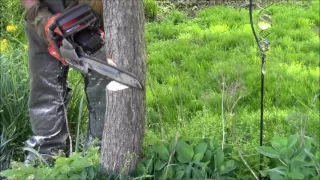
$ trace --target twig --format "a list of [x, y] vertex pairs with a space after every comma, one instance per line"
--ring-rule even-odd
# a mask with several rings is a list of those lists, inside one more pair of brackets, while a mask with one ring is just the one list
[[245, 160], [242, 155], [240, 151], [240, 149], [238, 152], [241, 159], [246, 166], [248, 168], [255, 178], [256, 180], [260, 179], [258, 177], [252, 169]]
[[307, 125], [309, 113], [312, 109], [312, 108], [314, 105], [314, 104], [318, 98], [320, 94], [316, 94], [309, 107], [306, 114], [307, 114], [306, 120], [304, 121], [303, 132], [306, 132]]
[[222, 103], [221, 107], [221, 111], [222, 125], [222, 150], [224, 149], [225, 137], [225, 127], [224, 112], [224, 90], [225, 82], [223, 77], [222, 88], [222, 94], [221, 103]]
[[180, 92], [179, 94], [180, 100], [180, 109], [183, 123], [185, 120], [184, 111], [183, 106], [182, 95], [181, 97], [182, 93], [180, 83], [178, 83], [178, 87]]
[[152, 161], [153, 161], [154, 155], [153, 155], [150, 160], [146, 168], [146, 171], [145, 170], [143, 176], [139, 176], [141, 177], [138, 179], [143, 180], [141, 179], [147, 175], [147, 173], [145, 173], [149, 171], [148, 170], [150, 166]]
[[[72, 154], [72, 139], [70, 133], [68, 122], [67, 112], [65, 104], [67, 100], [67, 98], [65, 102], [64, 97], [61, 93], [60, 96], [63, 98], [61, 99], [64, 112], [66, 126], [69, 139], [69, 156], [73, 155]], [[65, 97], [67, 97], [67, 90], [66, 88]]]
[[80, 129], [81, 120], [82, 114], [83, 101], [83, 97], [82, 95], [80, 102], [79, 112], [78, 117], [77, 134], [76, 139], [75, 152], [78, 152], [79, 147], [79, 143]]
[[178, 131], [175, 138], [175, 142], [173, 150], [170, 155], [168, 163], [166, 167], [166, 170], [164, 175], [164, 179], [166, 179], [169, 165], [170, 165], [173, 155], [174, 157], [175, 152], [178, 139], [179, 135]]
[[287, 167], [287, 163], [286, 165], [279, 157], [278, 160], [286, 167]]

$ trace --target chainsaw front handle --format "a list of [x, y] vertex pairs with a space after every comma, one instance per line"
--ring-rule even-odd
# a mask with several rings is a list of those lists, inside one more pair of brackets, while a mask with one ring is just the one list
[[54, 31], [57, 27], [56, 23], [54, 21], [48, 28], [48, 37], [53, 40], [55, 40], [56, 39], [54, 35]]

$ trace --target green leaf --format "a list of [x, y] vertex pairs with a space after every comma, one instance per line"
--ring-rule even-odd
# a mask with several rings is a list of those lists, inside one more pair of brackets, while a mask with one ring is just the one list
[[[167, 179], [173, 179], [174, 174], [174, 170], [172, 166], [168, 166], [167, 173]], [[165, 171], [164, 170], [164, 172], [165, 172]]]
[[147, 160], [146, 164], [146, 168], [148, 168], [148, 173], [152, 173], [153, 169], [153, 158], [148, 160]]
[[25, 167], [25, 166], [18, 169], [10, 170], [8, 170], [3, 171], [0, 173], [2, 176], [9, 177], [15, 177], [20, 179], [24, 179], [22, 177], [28, 176], [32, 174], [35, 174], [37, 171], [37, 169], [32, 167]]
[[256, 150], [261, 154], [268, 157], [273, 158], [279, 158], [279, 153], [271, 147], [265, 146], [260, 146], [262, 147], [257, 147]]
[[307, 136], [305, 136], [306, 141], [307, 140], [312, 144], [318, 147], [319, 146], [319, 142], [314, 139], [314, 138]]
[[70, 164], [70, 169], [71, 167], [72, 172], [81, 172], [83, 169], [88, 167], [92, 165], [92, 163], [87, 160], [89, 159], [84, 158], [80, 158], [82, 159], [79, 159]]
[[316, 154], [316, 160], [318, 160], [319, 162], [320, 158], [320, 151], [317, 151]]
[[300, 169], [303, 165], [304, 167], [305, 162], [294, 158], [289, 162], [290, 164], [290, 170], [293, 171], [300, 171]]
[[204, 154], [203, 153], [199, 153], [197, 154], [193, 157], [193, 161], [200, 162], [203, 157], [204, 157]]
[[194, 152], [192, 146], [191, 146], [184, 142], [180, 141], [178, 141], [177, 145], [177, 149], [176, 149], [178, 157], [177, 158], [179, 162], [183, 163], [187, 163], [191, 162], [192, 159], [194, 155]]
[[305, 148], [304, 150], [309, 157], [313, 160], [315, 159], [315, 156], [311, 153], [313, 152], [309, 152], [311, 151]]
[[95, 178], [95, 174], [93, 166], [89, 166], [91, 167], [88, 167], [87, 172], [88, 170], [88, 176], [89, 180], [93, 180]]
[[262, 177], [266, 177], [268, 172], [267, 170], [263, 170], [259, 171]]
[[286, 147], [284, 147], [280, 150], [279, 154], [280, 158], [282, 158], [288, 160], [291, 158], [294, 152], [294, 150]]
[[181, 180], [184, 175], [184, 171], [179, 171], [175, 174], [175, 178], [173, 179], [180, 180]]
[[[280, 137], [279, 135], [275, 135], [272, 140], [272, 147], [276, 149], [277, 148], [287, 147], [288, 141], [289, 140], [285, 137]], [[276, 147], [273, 147], [274, 146]]]
[[320, 179], [320, 175], [318, 175], [316, 176], [311, 178], [311, 180], [319, 180]]
[[200, 154], [205, 154], [206, 151], [208, 147], [208, 144], [204, 142], [203, 142], [199, 144], [195, 147], [194, 153], [197, 154], [202, 153]]
[[[313, 165], [310, 167], [304, 167], [299, 170], [296, 170], [297, 172], [301, 172], [305, 177], [313, 177], [317, 175], [318, 174], [316, 169]], [[290, 170], [294, 172], [295, 170], [294, 170]]]
[[207, 164], [208, 163], [198, 162], [193, 162], [194, 164], [200, 168], [204, 168]]
[[282, 147], [281, 142], [278, 140], [277, 140], [274, 138], [271, 143], [272, 143], [272, 146], [275, 150], [279, 151]]
[[234, 160], [229, 160], [223, 163], [224, 169], [224, 170], [220, 172], [221, 175], [226, 174], [236, 169], [237, 165], [236, 167], [236, 164]]
[[208, 162], [211, 161], [212, 156], [213, 154], [211, 150], [207, 150], [205, 153], [203, 160], [204, 162]]
[[218, 149], [216, 151], [215, 157], [214, 155], [215, 159], [214, 157], [215, 165], [216, 167], [220, 167], [223, 163], [224, 159], [224, 154], [222, 150]]
[[204, 172], [203, 172], [196, 168], [192, 168], [192, 172], [193, 178], [200, 179], [204, 179], [204, 174], [205, 176]]
[[66, 174], [62, 174], [60, 175], [55, 179], [60, 180], [64, 180], [69, 179]]
[[187, 169], [188, 165], [179, 163], [178, 165], [175, 165], [175, 171], [178, 171], [176, 172], [181, 171], [185, 171]]
[[287, 168], [283, 166], [280, 166], [275, 168], [269, 169], [267, 170], [268, 174], [273, 173], [274, 174], [278, 174], [285, 175], [286, 173]]
[[77, 174], [72, 174], [69, 179], [72, 180], [80, 180], [81, 178], [81, 176]]
[[216, 150], [215, 149], [215, 146], [213, 141], [211, 140], [209, 140], [208, 143], [209, 147], [208, 148], [212, 151]]
[[[77, 153], [73, 153], [71, 157], [69, 158], [65, 158], [66, 162], [70, 161], [68, 162], [70, 163], [77, 160], [81, 158], [83, 158], [81, 153], [79, 152]], [[84, 157], [89, 157], [93, 154], [89, 153]], [[60, 157], [57, 159], [62, 158], [64, 157]]]
[[296, 154], [295, 156], [295, 160], [296, 159], [303, 161], [304, 161], [307, 156], [306, 152], [302, 149], [299, 149]]
[[169, 159], [169, 153], [167, 149], [164, 145], [160, 144], [159, 145], [155, 145], [154, 148], [155, 152], [159, 155], [162, 160], [168, 161]]
[[54, 177], [58, 175], [59, 174], [67, 174], [71, 171], [71, 167], [70, 169], [69, 165], [66, 164], [62, 166], [55, 167], [55, 170], [51, 172], [51, 176]]
[[66, 164], [67, 158], [63, 157], [58, 157], [55, 162], [55, 167], [60, 166], [62, 166]]
[[162, 169], [166, 166], [168, 162], [166, 161], [158, 161], [155, 165], [155, 170], [159, 170], [158, 171]]
[[153, 148], [151, 146], [147, 146], [149, 147], [146, 147], [145, 151], [144, 151], [146, 156], [149, 157], [155, 154], [153, 153], [155, 152]]
[[8, 178], [12, 177], [16, 174], [16, 170], [4, 170], [6, 171], [2, 171], [1, 170], [0, 175]]
[[[224, 165], [221, 165], [219, 171], [222, 172], [224, 172], [226, 169]], [[221, 173], [219, 174], [222, 175]]]
[[304, 175], [299, 172], [296, 171], [288, 173], [288, 177], [292, 178], [293, 179], [304, 179]]
[[177, 147], [175, 147], [177, 143], [176, 140], [176, 138], [172, 138], [170, 141], [169, 146], [168, 150], [169, 148], [169, 153], [172, 153], [175, 149]]
[[184, 178], [188, 179], [191, 178], [191, 174], [192, 168], [193, 163], [190, 163], [185, 170], [185, 175], [186, 177]]
[[284, 177], [279, 174], [275, 172], [271, 172], [267, 174], [269, 175], [271, 180], [284, 180]]
[[143, 163], [139, 162], [137, 165], [137, 169], [140, 174], [144, 174], [145, 170], [145, 167]]
[[312, 143], [310, 139], [306, 138], [304, 142], [304, 145], [307, 150], [311, 151], [312, 145]]
[[86, 169], [83, 169], [83, 170], [80, 176], [82, 177], [79, 179], [83, 180], [86, 180], [87, 178], [87, 173]]
[[287, 147], [289, 148], [293, 148], [296, 144], [298, 142], [299, 136], [298, 134], [293, 134], [295, 135], [291, 135], [288, 139], [288, 143]]
[[223, 151], [226, 156], [231, 154], [232, 152], [232, 146], [225, 146], [223, 150]]

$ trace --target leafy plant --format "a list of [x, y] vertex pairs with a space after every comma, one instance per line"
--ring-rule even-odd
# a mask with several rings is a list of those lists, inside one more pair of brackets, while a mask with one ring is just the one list
[[137, 179], [141, 178], [146, 179], [150, 178], [155, 179], [204, 179], [208, 178], [217, 179], [232, 179], [233, 173], [237, 166], [238, 162], [230, 157], [231, 149], [227, 148], [221, 151], [221, 147], [216, 146], [212, 141], [206, 140], [196, 145], [192, 145], [180, 140], [172, 139], [168, 145], [158, 144], [148, 147], [144, 158], [139, 162], [136, 170], [131, 173]]
[[319, 144], [316, 140], [308, 136], [300, 137], [297, 133], [288, 137], [275, 136], [272, 141], [270, 146], [264, 146], [256, 148], [259, 153], [269, 158], [278, 160], [282, 164], [278, 164], [278, 166], [270, 169], [266, 169], [261, 172], [262, 176], [266, 177], [267, 176], [271, 178], [271, 180], [292, 179], [313, 179], [315, 180], [320, 178], [320, 155]]
[[20, 163], [14, 163], [12, 169], [1, 172], [0, 175], [12, 179], [35, 179], [39, 180], [56, 179], [79, 179], [92, 180], [97, 179], [99, 164], [99, 155], [98, 148], [93, 148], [84, 156], [80, 153], [75, 153], [69, 158], [61, 157], [57, 157], [55, 161], [55, 165], [53, 167], [49, 167], [42, 165], [35, 167], [30, 166], [28, 167]]

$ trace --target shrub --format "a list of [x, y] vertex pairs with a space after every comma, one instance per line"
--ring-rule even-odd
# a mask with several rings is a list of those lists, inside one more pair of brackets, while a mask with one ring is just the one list
[[86, 179], [91, 180], [100, 179], [96, 177], [100, 174], [98, 173], [99, 163], [99, 155], [98, 148], [92, 148], [87, 154], [83, 156], [82, 153], [74, 153], [70, 158], [60, 157], [56, 157], [55, 163], [54, 167], [49, 167], [41, 164], [37, 167], [30, 166], [26, 166], [23, 164], [14, 162], [13, 169], [1, 172], [1, 175], [13, 179], [17, 179], [21, 180], [32, 179], [42, 180], [53, 179]]
[[319, 143], [314, 139], [310, 137], [306, 136], [300, 137], [297, 133], [288, 137], [275, 136], [272, 141], [270, 146], [264, 146], [256, 148], [258, 152], [274, 161], [274, 160], [278, 160], [275, 162], [278, 166], [272, 168], [261, 171], [262, 176], [266, 177], [267, 176], [271, 178], [271, 180], [292, 179], [311, 179], [315, 180], [320, 178], [320, 154]]
[[238, 162], [231, 157], [231, 148], [224, 148], [223, 150], [212, 141], [208, 139], [197, 144], [193, 145], [177, 139], [173, 138], [168, 145], [158, 144], [151, 146], [146, 149], [145, 156], [138, 164], [137, 168], [138, 169], [131, 173], [136, 177], [152, 177], [151, 179], [205, 179], [232, 179], [233, 173], [237, 166]]
[[[224, 148], [223, 150], [212, 141], [208, 139], [198, 144], [192, 145], [180, 140], [172, 139], [170, 143], [166, 146], [161, 144], [154, 145], [147, 148], [144, 158], [138, 163], [137, 169], [132, 171], [127, 179], [185, 179], [194, 178], [199, 179], [210, 178], [215, 179], [220, 178], [227, 178], [231, 180], [234, 175], [233, 173], [237, 167], [238, 162], [231, 157], [231, 148]], [[98, 148], [91, 149], [84, 156], [80, 153], [74, 153], [70, 158], [60, 157], [56, 157], [55, 164], [53, 167], [49, 167], [43, 164], [38, 165], [38, 167], [28, 167], [20, 163], [15, 162], [12, 169], [1, 172], [0, 175], [13, 179], [35, 179], [39, 180], [54, 179], [87, 179], [91, 180], [96, 179], [106, 179], [99, 170], [99, 153]], [[122, 174], [118, 175], [110, 174], [108, 179], [115, 179], [118, 177], [125, 178]]]

